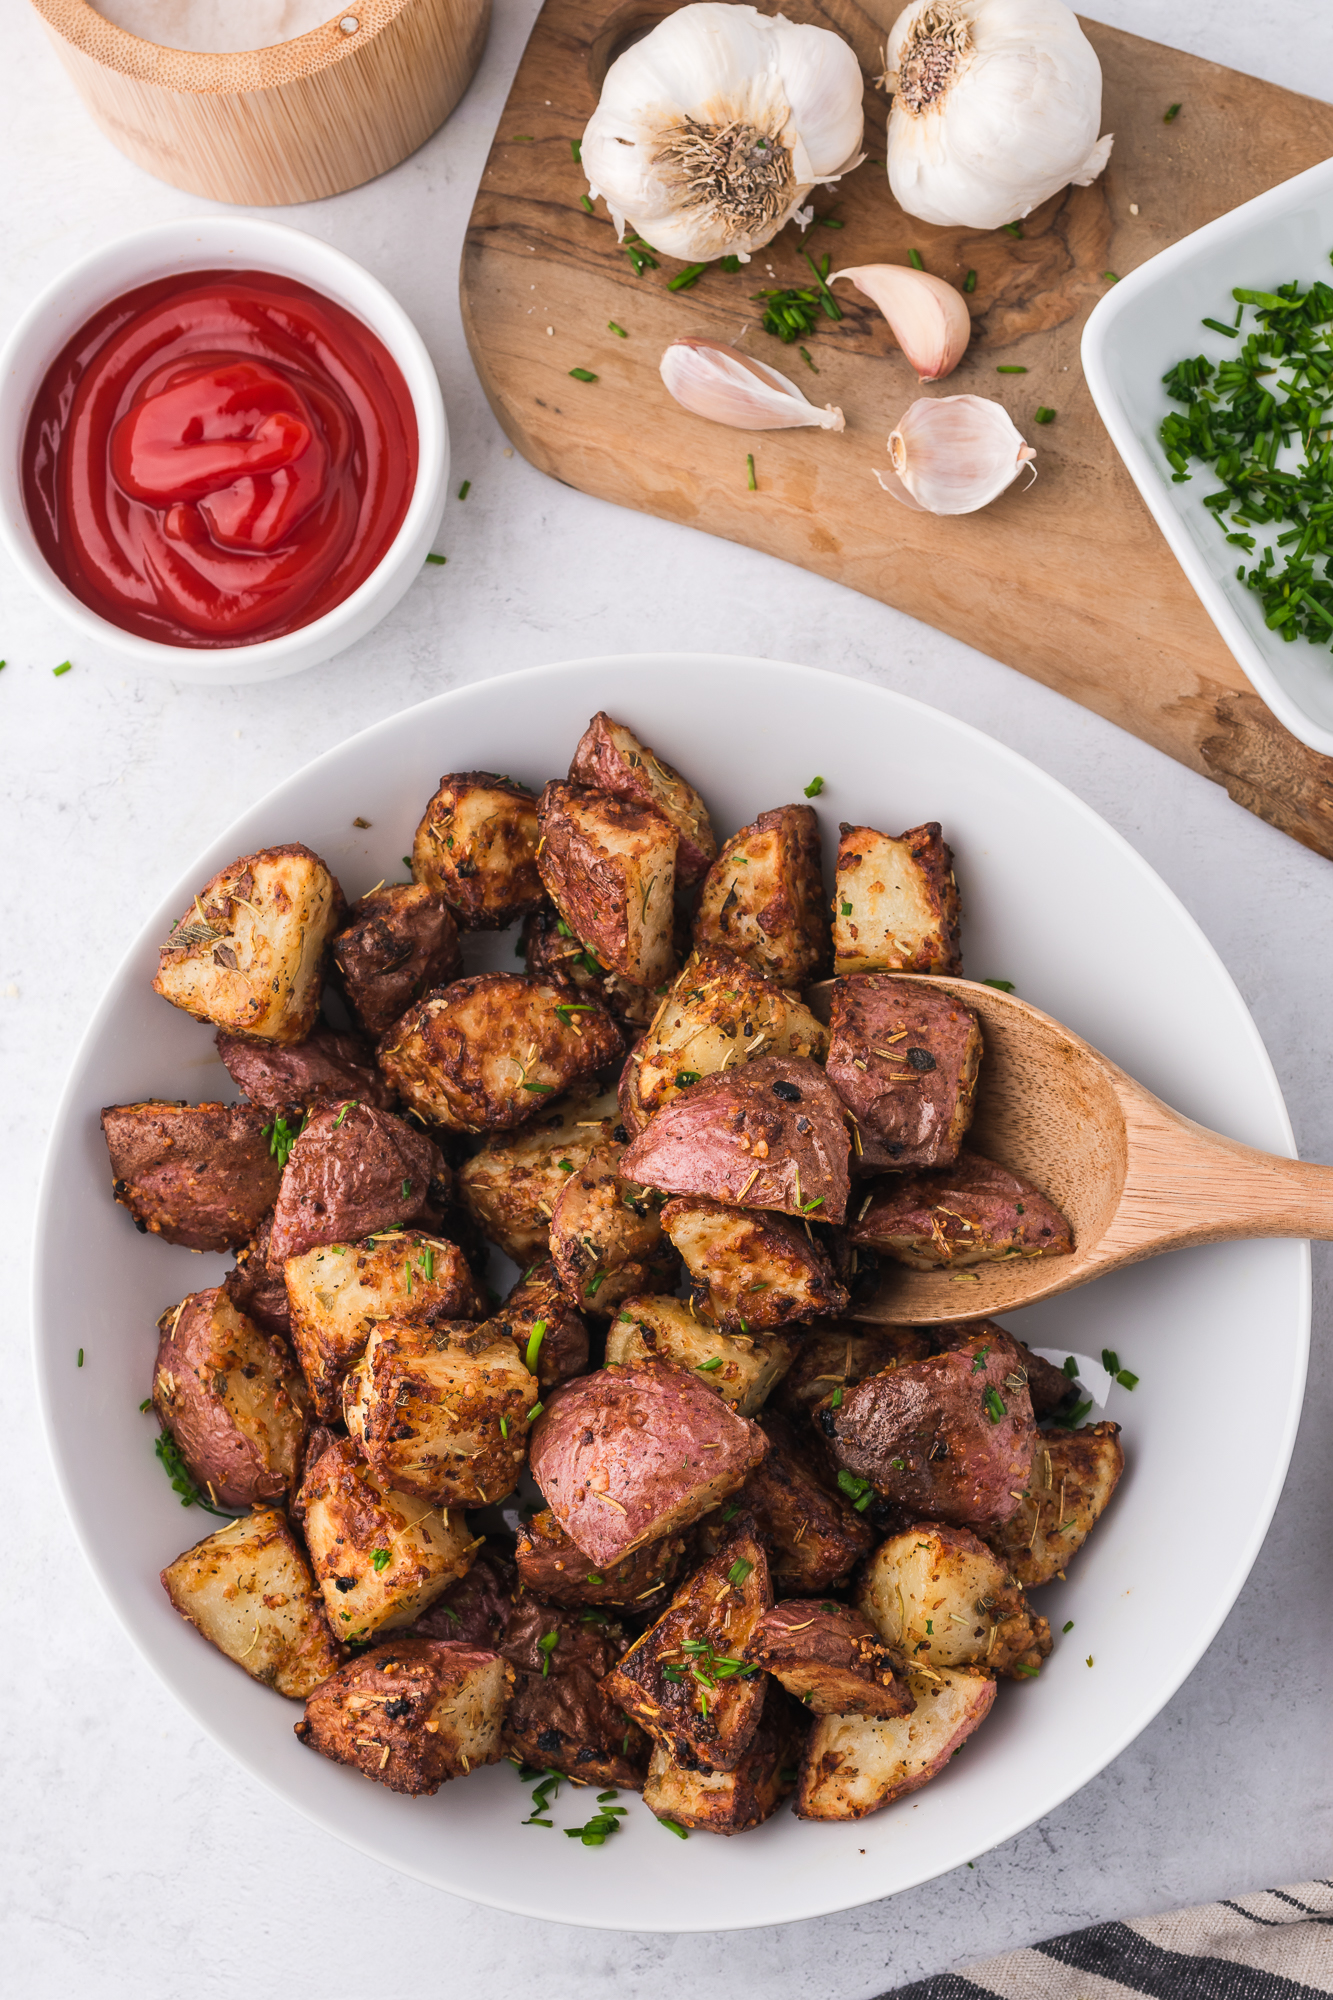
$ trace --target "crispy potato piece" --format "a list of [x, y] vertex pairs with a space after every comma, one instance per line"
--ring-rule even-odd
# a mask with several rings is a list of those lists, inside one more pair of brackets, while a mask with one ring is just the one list
[[488, 1542], [465, 1576], [448, 1587], [411, 1626], [406, 1636], [444, 1640], [498, 1650], [509, 1617], [517, 1581], [514, 1563], [503, 1547]]
[[291, 1045], [304, 1041], [315, 1024], [331, 941], [346, 908], [340, 885], [322, 860], [303, 844], [296, 843], [265, 849], [241, 858], [211, 878], [173, 928], [160, 952], [154, 990], [197, 1020], [253, 1040]]
[[829, 921], [822, 880], [820, 838], [816, 813], [808, 806], [791, 805], [767, 811], [725, 843], [704, 882], [694, 917], [693, 935], [696, 946], [716, 946], [732, 951], [762, 975], [785, 987], [800, 988], [820, 976], [828, 964], [831, 950]]
[[1039, 1431], [1021, 1503], [1008, 1523], [988, 1531], [987, 1540], [1020, 1585], [1030, 1590], [1062, 1575], [1107, 1506], [1125, 1466], [1119, 1424], [1102, 1421], [1074, 1430], [1052, 1428]]
[[161, 1582], [175, 1608], [208, 1640], [255, 1679], [289, 1697], [302, 1700], [338, 1668], [343, 1656], [329, 1629], [323, 1604], [300, 1545], [281, 1511], [262, 1507], [216, 1531], [182, 1554], [161, 1572]]
[[987, 1530], [1009, 1520], [1019, 1505], [1019, 1489], [1029, 1470], [1035, 1433], [1030, 1397], [1014, 1343], [998, 1326], [985, 1321], [957, 1349], [891, 1369], [862, 1381], [834, 1408], [831, 1399], [817, 1406], [817, 1419], [842, 1465], [911, 1515]]
[[348, 1004], [366, 1033], [379, 1037], [426, 992], [456, 980], [464, 970], [457, 925], [445, 896], [420, 882], [376, 887], [353, 905], [347, 922], [335, 938], [331, 968]]
[[677, 838], [675, 827], [656, 810], [552, 780], [543, 790], [538, 808], [542, 836], [537, 861], [545, 889], [576, 937], [604, 966], [639, 988], [653, 989], [668, 979], [674, 968], [674, 899]]
[[452, 1176], [438, 1148], [424, 1134], [393, 1115], [350, 1101], [315, 1109], [293, 1143], [284, 1168], [274, 1210], [269, 1253], [271, 1267], [276, 1267], [316, 1246], [359, 1239], [419, 1219], [433, 1221], [450, 1195]]
[[562, 1287], [580, 1311], [611, 1315], [624, 1298], [642, 1292], [670, 1289], [676, 1282], [679, 1268], [676, 1252], [663, 1234], [659, 1195], [619, 1176], [619, 1166], [624, 1148], [613, 1143], [598, 1149], [579, 1170], [567, 1176], [553, 1212], [550, 1229], [550, 1252]]
[[651, 1116], [705, 1076], [736, 1067], [764, 1053], [822, 1061], [828, 1052], [828, 1031], [803, 1004], [727, 950], [704, 948], [692, 952], [622, 1072], [619, 1101], [626, 1126], [632, 1134], [642, 1130]]
[[791, 1363], [799, 1345], [791, 1336], [741, 1334], [732, 1336], [697, 1318], [683, 1301], [667, 1296], [636, 1295], [626, 1300], [617, 1311], [607, 1338], [606, 1359], [609, 1364], [632, 1366], [654, 1355], [693, 1371], [743, 1417], [754, 1417]]
[[702, 796], [673, 767], [662, 760], [627, 727], [600, 710], [591, 720], [573, 755], [568, 775], [570, 784], [597, 790], [625, 802], [654, 809], [672, 825], [678, 836], [676, 875], [681, 886], [690, 886], [703, 879], [717, 853], [717, 843]]
[[504, 1751], [537, 1769], [557, 1770], [585, 1782], [642, 1789], [651, 1746], [647, 1737], [608, 1696], [601, 1684], [630, 1643], [622, 1625], [602, 1614], [562, 1611], [524, 1596], [511, 1611], [500, 1650], [517, 1671], [514, 1696], [506, 1721]]
[[665, 1601], [685, 1560], [688, 1545], [683, 1534], [671, 1534], [644, 1546], [622, 1560], [601, 1569], [581, 1552], [547, 1509], [532, 1515], [519, 1531], [516, 1550], [517, 1573], [521, 1587], [550, 1603], [575, 1608], [609, 1606], [624, 1607], [635, 1615], [649, 1615]]
[[532, 1475], [560, 1526], [603, 1573], [638, 1549], [689, 1526], [742, 1485], [768, 1448], [762, 1430], [734, 1413], [695, 1374], [654, 1359], [633, 1368], [608, 1367], [555, 1389], [533, 1428], [530, 1457]]
[[498, 1503], [515, 1489], [526, 1455], [529, 1412], [537, 1403], [537, 1381], [526, 1369], [514, 1343], [490, 1323], [480, 1325], [464, 1320], [425, 1326], [393, 1321], [378, 1324], [370, 1335], [363, 1358], [349, 1371], [344, 1383], [344, 1418], [377, 1476], [386, 1485], [441, 1506], [474, 1506]]
[[626, 1653], [602, 1683], [607, 1693], [686, 1769], [734, 1770], [757, 1729], [764, 1704], [763, 1678], [745, 1662], [744, 1649], [757, 1623], [773, 1602], [766, 1554], [750, 1520], [741, 1520], [721, 1548], [678, 1590], [666, 1612]]
[[385, 1110], [393, 1107], [397, 1098], [376, 1068], [373, 1053], [358, 1034], [336, 1032], [320, 1024], [304, 1042], [289, 1046], [255, 1043], [219, 1030], [215, 1038], [218, 1053], [234, 1082], [250, 1101], [272, 1112], [289, 1112], [293, 1106], [305, 1108], [320, 1102], [356, 1100]]
[[320, 1417], [328, 1421], [341, 1417], [343, 1381], [350, 1367], [359, 1359], [376, 1324], [386, 1320], [431, 1326], [461, 1319], [481, 1319], [486, 1305], [461, 1251], [452, 1242], [417, 1231], [393, 1229], [356, 1242], [321, 1245], [287, 1261], [285, 1275], [291, 1318], [291, 1337]]
[[391, 1045], [380, 1049], [380, 1064], [404, 1099], [426, 1119], [451, 1129], [475, 1132], [509, 1130], [530, 1120], [554, 1094], [578, 1091], [624, 1052], [622, 1035], [606, 1009], [587, 1001], [575, 1013], [567, 990], [515, 974], [491, 973], [464, 979], [421, 1000], [391, 1031]]
[[357, 1768], [364, 1776], [395, 1791], [412, 1795], [431, 1795], [447, 1780], [500, 1760], [503, 1724], [513, 1690], [514, 1670], [496, 1651], [449, 1642], [403, 1637], [374, 1648], [331, 1677], [307, 1701], [305, 1715], [294, 1731], [299, 1739], [328, 1758]]
[[238, 1507], [278, 1498], [297, 1486], [308, 1413], [308, 1394], [285, 1343], [264, 1333], [237, 1310], [220, 1286], [191, 1295], [161, 1317], [152, 1388], [153, 1405], [162, 1427], [172, 1435], [194, 1479], [224, 1505]]
[[309, 1458], [297, 1501], [314, 1572], [322, 1590], [330, 1625], [340, 1637], [351, 1642], [407, 1625], [469, 1568], [480, 1539], [473, 1537], [460, 1510], [441, 1513], [418, 1497], [395, 1492], [378, 1479], [350, 1438], [332, 1438], [312, 1464]]
[[841, 1103], [821, 1068], [812, 1062], [766, 1054], [737, 1070], [707, 1077], [662, 1109], [629, 1146], [622, 1169], [628, 1176], [672, 1194], [705, 1196], [732, 1206], [770, 1210], [837, 1223], [844, 1219], [849, 1192], [848, 1165], [850, 1146]]
[[234, 1307], [262, 1330], [290, 1342], [292, 1338], [291, 1313], [283, 1270], [271, 1270], [268, 1260], [271, 1237], [271, 1211], [248, 1244], [237, 1250], [235, 1265], [223, 1278], [223, 1288]]
[[489, 1325], [513, 1340], [520, 1356], [533, 1371], [542, 1392], [588, 1371], [589, 1338], [586, 1324], [563, 1291], [552, 1259], [546, 1258], [528, 1269], [492, 1318]]
[[525, 920], [522, 936], [523, 954], [528, 975], [538, 980], [552, 981], [566, 988], [569, 1000], [596, 999], [606, 1006], [616, 1019], [641, 1028], [652, 1019], [660, 1003], [660, 991], [639, 986], [604, 967], [573, 931], [549, 900]]
[[573, 1098], [544, 1106], [530, 1122], [515, 1133], [491, 1137], [459, 1170], [457, 1191], [484, 1234], [522, 1267], [548, 1255], [550, 1225], [555, 1203], [572, 1173], [586, 1166], [595, 1149], [610, 1142], [619, 1120], [617, 1101], [611, 1092], [594, 1098]]
[[814, 1715], [866, 1715], [890, 1717], [908, 1714], [916, 1704], [905, 1679], [906, 1667], [901, 1654], [880, 1642], [871, 1624], [859, 1613], [843, 1605], [793, 1598], [774, 1605], [759, 1621], [743, 1649], [743, 1658], [770, 1673]]
[[868, 1245], [915, 1269], [965, 1268], [985, 1262], [1069, 1254], [1074, 1246], [1070, 1227], [1060, 1212], [1030, 1181], [964, 1148], [952, 1167], [916, 1175], [891, 1175], [872, 1184], [868, 1200], [858, 1210], [850, 1234], [855, 1243]]
[[960, 904], [951, 851], [938, 822], [927, 822], [894, 839], [871, 828], [841, 824], [833, 904], [834, 972], [840, 974], [881, 971], [961, 976]]
[[836, 981], [832, 990], [827, 1076], [856, 1121], [857, 1150], [853, 1169], [864, 1174], [885, 1167], [901, 1170], [952, 1166], [972, 1119], [977, 1076], [984, 1048], [977, 1016], [950, 995], [918, 980], [887, 975], [857, 975]]
[[854, 1716], [828, 1716], [817, 1719], [808, 1738], [797, 1787], [796, 1817], [818, 1820], [853, 1820], [863, 1818], [924, 1785], [943, 1770], [988, 1713], [995, 1699], [996, 1682], [977, 1667], [953, 1669], [909, 1669], [908, 1680], [916, 1705], [909, 1715], [888, 1719]]
[[844, 1392], [867, 1377], [904, 1362], [925, 1358], [934, 1348], [928, 1331], [905, 1327], [877, 1326], [873, 1330], [857, 1323], [813, 1325], [803, 1337], [798, 1355], [782, 1385], [777, 1399], [780, 1407], [802, 1427], [807, 1426], [814, 1407], [841, 1388]]
[[969, 1530], [921, 1523], [885, 1540], [861, 1575], [856, 1601], [881, 1637], [913, 1663], [937, 1667], [980, 1665], [1000, 1677], [1033, 1678], [1052, 1647], [1049, 1623], [1033, 1611], [1001, 1560]]
[[829, 1259], [810, 1234], [788, 1217], [728, 1205], [698, 1197], [673, 1198], [661, 1211], [662, 1227], [681, 1255], [690, 1278], [696, 1303], [727, 1334], [770, 1330], [839, 1313], [847, 1308], [848, 1295], [836, 1280]]
[[269, 1148], [273, 1115], [254, 1105], [210, 1103], [194, 1105], [147, 1101], [103, 1108], [101, 1121], [110, 1159], [115, 1200], [128, 1209], [139, 1231], [192, 1250], [223, 1251], [243, 1245], [255, 1234], [277, 1197], [281, 1171]]
[[[842, 1494], [824, 1484], [812, 1453], [802, 1454], [803, 1441], [777, 1412], [766, 1411], [760, 1420], [770, 1449], [732, 1504], [753, 1513], [768, 1544], [771, 1573], [775, 1588], [791, 1595], [812, 1595], [841, 1585], [857, 1563], [875, 1545], [873, 1530]], [[699, 1526], [700, 1544], [711, 1552], [712, 1539], [722, 1531], [713, 1524], [726, 1514], [727, 1509]], [[818, 1440], [811, 1432], [809, 1445], [818, 1448]]]
[[747, 1830], [768, 1819], [791, 1792], [802, 1746], [802, 1719], [776, 1682], [766, 1681], [760, 1722], [734, 1769], [727, 1771], [693, 1770], [676, 1763], [663, 1743], [654, 1744], [643, 1799], [659, 1819], [669, 1821], [689, 1830], [729, 1835]]
[[412, 854], [413, 881], [446, 898], [464, 929], [504, 929], [542, 902], [542, 888], [535, 863], [539, 834], [536, 795], [506, 777], [475, 771], [444, 776], [414, 835]]

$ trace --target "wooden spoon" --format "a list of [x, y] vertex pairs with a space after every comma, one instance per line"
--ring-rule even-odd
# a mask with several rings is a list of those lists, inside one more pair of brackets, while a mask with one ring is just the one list
[[[962, 979], [932, 977], [927, 983], [957, 997], [980, 1017], [985, 1048], [967, 1146], [1027, 1177], [1060, 1208], [1072, 1226], [1075, 1248], [1071, 1255], [982, 1264], [963, 1271], [922, 1272], [882, 1259], [878, 1290], [851, 1317], [879, 1323], [928, 1324], [1010, 1311], [1165, 1251], [1233, 1239], [1275, 1237], [1333, 1239], [1333, 1168], [1269, 1155], [1215, 1133], [1171, 1109], [1070, 1030], [1016, 996]], [[833, 982], [824, 982], [807, 996], [814, 1011], [826, 1020]]]

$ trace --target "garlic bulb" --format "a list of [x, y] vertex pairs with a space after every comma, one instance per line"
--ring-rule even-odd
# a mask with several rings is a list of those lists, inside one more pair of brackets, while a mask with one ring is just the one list
[[976, 512], [1006, 490], [1024, 464], [1035, 460], [1035, 452], [1024, 441], [1001, 404], [981, 397], [963, 395], [914, 401], [887, 440], [893, 469], [887, 475], [875, 473], [882, 487], [910, 507], [942, 516]]
[[749, 431], [811, 426], [841, 432], [845, 426], [842, 410], [829, 405], [820, 410], [808, 402], [797, 385], [777, 371], [727, 345], [704, 338], [684, 337], [672, 342], [663, 353], [659, 369], [668, 391], [686, 409], [710, 420]]
[[876, 305], [888, 323], [904, 355], [922, 382], [937, 381], [951, 373], [961, 360], [970, 339], [971, 319], [963, 297], [954, 287], [930, 274], [911, 267], [882, 264], [850, 268], [830, 275], [829, 284], [846, 277]]
[[627, 223], [655, 250], [693, 262], [735, 253], [744, 261], [796, 216], [815, 185], [831, 182], [860, 162], [863, 80], [855, 54], [839, 36], [825, 29], [760, 14], [751, 6], [700, 0], [669, 16], [618, 57], [607, 72], [598, 106], [583, 135], [580, 154], [592, 195], [604, 197], [622, 237]]
[[1109, 157], [1113, 136], [1097, 137], [1101, 111], [1101, 67], [1073, 12], [1059, 0], [916, 0], [896, 20], [886, 45], [884, 87], [895, 96], [888, 128], [888, 175], [893, 194], [906, 212], [932, 224], [990, 230], [1012, 223], [1070, 183], [1087, 186], [1103, 171]]

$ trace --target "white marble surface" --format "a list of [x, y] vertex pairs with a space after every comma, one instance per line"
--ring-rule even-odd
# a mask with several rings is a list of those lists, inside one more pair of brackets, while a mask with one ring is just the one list
[[[873, 603], [751, 553], [580, 497], [510, 456], [474, 378], [459, 328], [455, 271], [470, 197], [533, 11], [533, 0], [499, 0], [491, 44], [472, 90], [446, 129], [391, 177], [290, 218], [337, 243], [382, 277], [416, 318], [440, 370], [469, 501], [446, 516], [447, 568], [428, 570], [387, 624], [333, 668], [256, 690], [210, 692], [80, 672], [53, 679], [67, 640], [0, 565], [0, 856], [0, 1171], [12, 1249], [0, 1268], [9, 1601], [0, 1858], [0, 1958], [6, 1990], [29, 1999], [249, 1992], [298, 1996], [398, 1987], [585, 2000], [697, 1990], [847, 2000], [1077, 1925], [1325, 1872], [1330, 1843], [1326, 1674], [1333, 1586], [1329, 1522], [1330, 1262], [1316, 1251], [1315, 1355], [1306, 1417], [1275, 1525], [1235, 1611], [1189, 1682], [1114, 1766], [1047, 1820], [969, 1868], [899, 1898], [786, 1930], [679, 1937], [588, 1933], [492, 1914], [397, 1878], [305, 1824], [229, 1764], [155, 1683], [103, 1603], [68, 1530], [38, 1432], [27, 1359], [26, 1245], [35, 1177], [65, 1059], [127, 937], [187, 856], [295, 764], [378, 717], [466, 679], [557, 658], [674, 644], [801, 659], [905, 690], [969, 719], [1030, 756], [1103, 812], [1175, 888], [1221, 952], [1255, 1014], [1287, 1093], [1303, 1154], [1333, 1159], [1327, 996], [1333, 976], [1333, 870], [1231, 804], [1220, 790], [1006, 668]], [[135, 171], [93, 130], [22, 0], [0, 0], [0, 327], [65, 263], [116, 229], [204, 206]], [[1100, 0], [1100, 16], [1293, 86], [1333, 94], [1333, 17], [1292, 0]], [[1219, 1461], [1244, 1446], [1244, 1382], [1236, 1383], [1234, 1436], [1219, 1440]], [[1162, 1523], [1188, 1560], [1188, 1520]]]

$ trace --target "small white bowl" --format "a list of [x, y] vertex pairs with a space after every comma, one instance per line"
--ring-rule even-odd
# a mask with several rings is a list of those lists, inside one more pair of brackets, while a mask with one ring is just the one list
[[[324, 662], [362, 637], [392, 609], [420, 571], [443, 517], [449, 470], [448, 430], [439, 383], [425, 346], [410, 319], [385, 288], [353, 260], [311, 235], [268, 220], [229, 214], [162, 223], [115, 240], [75, 263], [34, 299], [0, 349], [0, 541], [29, 585], [77, 636], [85, 664], [111, 664], [178, 681], [220, 686], [280, 678]], [[350, 310], [379, 336], [403, 374], [412, 399], [418, 431], [418, 468], [415, 488], [400, 530], [379, 565], [353, 593], [319, 618], [282, 636], [222, 649], [170, 645], [147, 640], [110, 623], [80, 601], [49, 568], [33, 532], [22, 498], [20, 458], [29, 415], [45, 374], [68, 339], [104, 304], [139, 286], [173, 274], [227, 269], [267, 271], [299, 281]]]
[[1293, 735], [1322, 754], [1333, 754], [1333, 651], [1302, 638], [1288, 643], [1266, 628], [1259, 598], [1234, 574], [1242, 552], [1230, 543], [1202, 499], [1218, 487], [1215, 477], [1192, 461], [1190, 482], [1175, 485], [1157, 435], [1163, 417], [1184, 407], [1169, 400], [1161, 378], [1181, 358], [1203, 353], [1213, 362], [1238, 346], [1199, 324], [1204, 315], [1224, 320], [1234, 316], [1233, 287], [1268, 289], [1296, 278], [1304, 287], [1317, 277], [1333, 283], [1333, 159], [1316, 166], [1219, 218], [1168, 248], [1115, 285], [1099, 302], [1082, 333], [1082, 363], [1093, 400], [1127, 469], [1214, 624], [1258, 694]]

